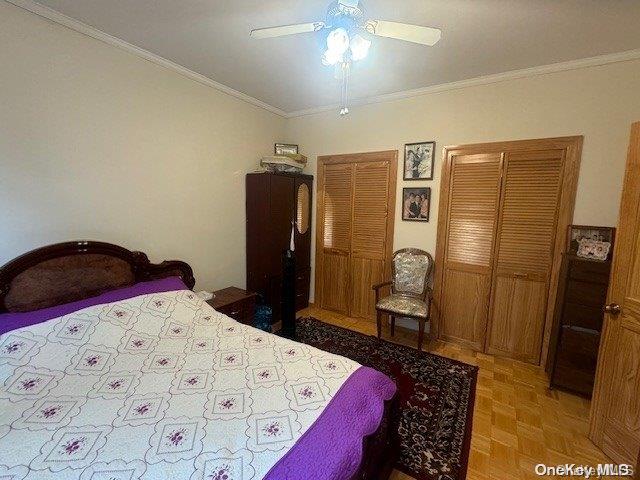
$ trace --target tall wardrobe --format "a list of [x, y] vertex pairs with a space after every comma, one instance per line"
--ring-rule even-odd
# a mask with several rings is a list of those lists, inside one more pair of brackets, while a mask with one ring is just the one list
[[311, 215], [313, 176], [301, 174], [264, 172], [246, 174], [246, 240], [247, 262], [246, 269], [247, 289], [260, 294], [266, 303], [272, 307], [274, 323], [281, 320], [282, 286], [282, 254], [290, 247], [291, 233], [293, 227], [296, 258], [296, 310], [308, 307], [310, 282]]
[[445, 152], [440, 198], [434, 304], [436, 317], [432, 328], [440, 338], [459, 343], [475, 350], [506, 356], [537, 365], [546, 358], [560, 265], [560, 254], [564, 249], [567, 227], [572, 221], [582, 141], [582, 137], [559, 138], [472, 145], [447, 148]]

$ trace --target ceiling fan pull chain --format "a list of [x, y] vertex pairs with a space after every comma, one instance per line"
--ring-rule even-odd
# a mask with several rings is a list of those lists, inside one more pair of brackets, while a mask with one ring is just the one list
[[349, 95], [349, 91], [350, 67], [350, 63], [347, 63], [345, 67], [345, 99], [344, 103], [345, 109], [345, 115], [349, 113], [348, 102], [349, 102], [348, 93]]
[[344, 108], [345, 108], [344, 104], [345, 100], [344, 89], [345, 80], [344, 75], [344, 68], [343, 64], [340, 64], [340, 72], [341, 88], [340, 111], [340, 115], [343, 116], [344, 114]]
[[342, 93], [341, 97], [342, 103], [342, 114], [344, 115], [347, 113], [345, 112], [346, 106], [346, 92], [347, 84], [346, 86], [347, 79], [346, 74], [345, 65], [343, 62], [342, 67]]
[[350, 71], [350, 64], [347, 62], [343, 62], [341, 66], [342, 78], [341, 104], [340, 115], [345, 116], [349, 113], [348, 104], [348, 83]]

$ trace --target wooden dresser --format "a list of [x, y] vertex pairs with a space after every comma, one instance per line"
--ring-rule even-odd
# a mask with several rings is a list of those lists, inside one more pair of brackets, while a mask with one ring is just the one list
[[556, 312], [550, 345], [551, 347], [548, 368], [550, 375], [550, 386], [559, 388], [590, 397], [593, 389], [600, 338], [603, 320], [603, 308], [605, 304], [611, 267], [611, 261], [602, 262], [584, 259], [572, 254], [564, 253], [556, 305]]

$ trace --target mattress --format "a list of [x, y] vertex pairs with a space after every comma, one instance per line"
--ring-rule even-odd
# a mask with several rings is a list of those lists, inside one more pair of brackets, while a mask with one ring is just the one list
[[362, 462], [363, 439], [377, 430], [384, 414], [384, 403], [393, 397], [396, 387], [388, 377], [353, 361], [245, 326], [211, 308], [191, 291], [167, 280], [116, 291], [83, 303], [28, 314], [0, 315], [0, 323], [13, 325], [0, 336], [0, 478], [25, 479], [157, 479], [161, 478], [226, 480], [239, 479], [349, 479], [355, 475]]

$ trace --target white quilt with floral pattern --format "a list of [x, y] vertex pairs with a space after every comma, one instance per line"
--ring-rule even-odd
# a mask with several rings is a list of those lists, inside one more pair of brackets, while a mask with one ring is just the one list
[[359, 363], [247, 327], [212, 309], [191, 291], [183, 290], [138, 296], [118, 302], [94, 306], [47, 322], [8, 332], [0, 337], [0, 479], [65, 479], [98, 480], [169, 479], [246, 480], [263, 478], [313, 423]]

